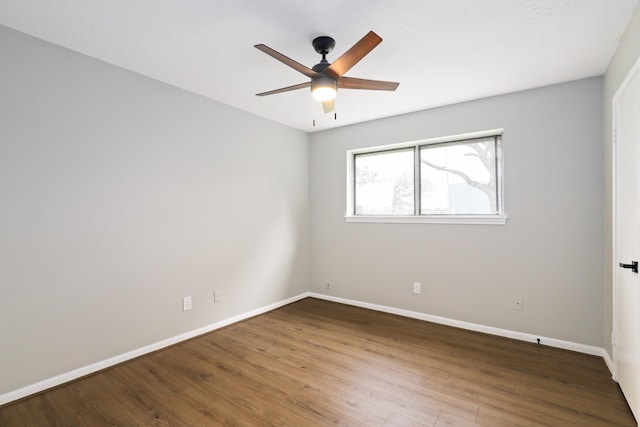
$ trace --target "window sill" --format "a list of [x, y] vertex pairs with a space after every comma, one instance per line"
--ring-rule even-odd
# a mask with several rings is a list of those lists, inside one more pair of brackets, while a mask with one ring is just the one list
[[446, 215], [402, 216], [374, 216], [352, 215], [350, 216], [345, 216], [345, 222], [374, 223], [421, 223], [444, 224], [469, 224], [492, 225], [502, 225], [506, 224], [508, 217], [501, 215]]

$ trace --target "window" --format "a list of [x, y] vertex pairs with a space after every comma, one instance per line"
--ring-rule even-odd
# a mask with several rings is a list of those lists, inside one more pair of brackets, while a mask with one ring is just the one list
[[357, 215], [414, 215], [414, 150], [410, 148], [359, 154], [355, 155], [355, 203]]
[[502, 158], [501, 141], [502, 129], [485, 132], [407, 143], [347, 151], [348, 172], [347, 205], [346, 220], [354, 222], [441, 222], [470, 223], [505, 223], [502, 196]]

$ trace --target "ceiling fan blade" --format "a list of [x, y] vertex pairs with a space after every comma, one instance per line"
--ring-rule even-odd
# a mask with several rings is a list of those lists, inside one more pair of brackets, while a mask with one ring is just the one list
[[383, 41], [381, 37], [371, 31], [330, 65], [330, 66], [323, 71], [336, 79], [341, 77], [350, 69], [379, 44]]
[[355, 78], [347, 77], [343, 77], [338, 80], [338, 88], [351, 89], [374, 90], [395, 91], [399, 85], [399, 83], [395, 82], [372, 80]]
[[301, 73], [308, 77], [314, 77], [318, 74], [311, 69], [282, 54], [274, 50], [263, 44], [259, 44], [254, 46], [254, 47], [270, 56], [279, 61]]
[[286, 87], [266, 92], [256, 94], [256, 96], [265, 96], [280, 93], [291, 91], [299, 89], [308, 88], [312, 85], [311, 84], [310, 82], [305, 82], [307, 83], [303, 83]]
[[322, 102], [323, 110], [324, 108], [324, 113], [327, 114], [335, 110], [335, 99], [331, 100]]

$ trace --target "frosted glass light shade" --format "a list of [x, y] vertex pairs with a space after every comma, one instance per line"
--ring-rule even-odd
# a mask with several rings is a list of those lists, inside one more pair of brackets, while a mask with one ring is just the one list
[[336, 80], [330, 77], [323, 76], [314, 78], [311, 83], [311, 88], [312, 96], [317, 100], [322, 102], [331, 100], [335, 99], [337, 90], [336, 91], [337, 84]]

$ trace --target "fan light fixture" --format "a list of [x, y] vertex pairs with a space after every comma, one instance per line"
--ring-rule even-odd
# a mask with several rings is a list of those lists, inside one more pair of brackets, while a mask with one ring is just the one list
[[337, 81], [330, 77], [324, 76], [320, 76], [315, 78], [311, 82], [311, 90], [313, 98], [321, 102], [330, 101], [335, 99], [337, 91]]

